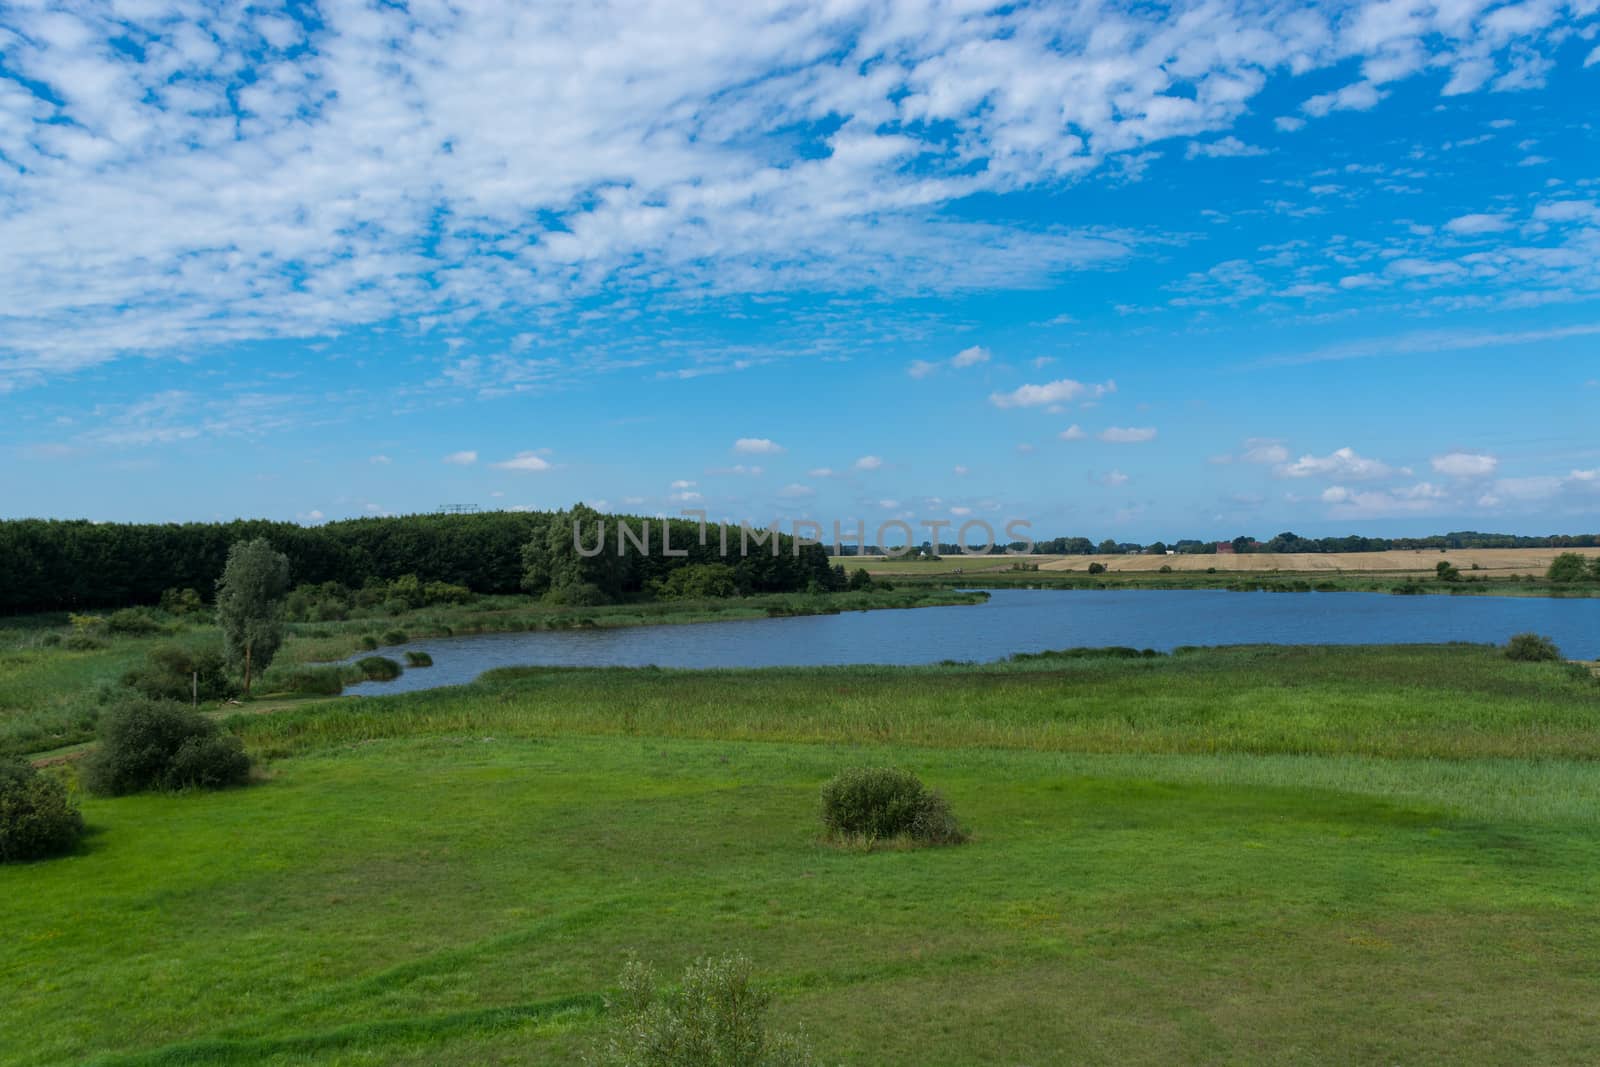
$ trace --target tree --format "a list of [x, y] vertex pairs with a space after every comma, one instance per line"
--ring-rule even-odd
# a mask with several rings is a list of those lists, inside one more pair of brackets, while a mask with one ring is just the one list
[[263, 537], [252, 540], [237, 542], [230, 548], [225, 568], [217, 586], [218, 622], [223, 632], [225, 651], [231, 666], [242, 670], [243, 690], [248, 696], [253, 675], [267, 669], [282, 643], [284, 635], [284, 602], [289, 586], [289, 560]]
[[1553, 582], [1574, 582], [1583, 580], [1589, 576], [1588, 565], [1583, 555], [1576, 553], [1564, 553], [1557, 556], [1548, 569], [1547, 578]]
[[1442, 560], [1436, 564], [1436, 578], [1442, 582], [1458, 582], [1462, 579], [1458, 569], [1448, 561]]

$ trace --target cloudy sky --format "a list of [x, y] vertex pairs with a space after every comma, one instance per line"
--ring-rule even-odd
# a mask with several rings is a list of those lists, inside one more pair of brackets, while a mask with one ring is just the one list
[[430, 2], [217, 5], [156, 0], [7, 0], [0, 21], [0, 514], [156, 520], [258, 515], [307, 521], [455, 506], [558, 507], [576, 500], [643, 513], [699, 508], [730, 518], [1026, 517], [1037, 532], [1132, 538], [1488, 529], [1536, 532], [1600, 528], [1600, 42], [1600, 1], [1142, 4], [924, 2], [540, 3], [519, 11]]

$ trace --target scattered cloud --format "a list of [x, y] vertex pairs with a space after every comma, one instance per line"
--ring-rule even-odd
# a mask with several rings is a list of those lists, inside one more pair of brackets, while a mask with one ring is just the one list
[[1059, 439], [1065, 441], [1077, 441], [1085, 439], [1087, 435], [1083, 429], [1078, 425], [1074, 424], [1061, 431], [1058, 435]]
[[1116, 391], [1115, 381], [1094, 385], [1086, 384], [1070, 379], [1062, 379], [1037, 385], [1024, 385], [1008, 393], [995, 393], [990, 395], [990, 403], [999, 408], [1036, 407], [1069, 402], [1081, 398], [1095, 399]]
[[787, 499], [806, 499], [816, 496], [816, 490], [812, 487], [798, 483], [790, 483], [779, 490], [778, 496]]
[[1397, 473], [1396, 469], [1383, 462], [1363, 457], [1347, 446], [1336, 450], [1327, 456], [1304, 455], [1294, 462], [1281, 464], [1276, 469], [1277, 475], [1287, 478], [1323, 477], [1328, 478], [1367, 480], [1387, 477]]
[[1111, 427], [1102, 431], [1098, 436], [1101, 441], [1111, 443], [1144, 443], [1155, 439], [1157, 435], [1157, 429], [1148, 427]]
[[1455, 478], [1480, 478], [1492, 475], [1498, 470], [1499, 460], [1490, 454], [1457, 451], [1433, 457], [1431, 464], [1434, 471]]
[[774, 441], [764, 438], [740, 438], [733, 444], [733, 451], [738, 454], [749, 455], [773, 455], [782, 453], [784, 449]]
[[1223, 158], [1257, 156], [1268, 154], [1266, 149], [1244, 143], [1236, 137], [1230, 135], [1213, 142], [1205, 143], [1191, 141], [1187, 146], [1185, 155], [1187, 159], [1206, 158]]
[[881, 457], [874, 455], [866, 455], [857, 459], [854, 464], [855, 469], [863, 471], [875, 471], [880, 469], [885, 464]]
[[957, 370], [983, 364], [991, 360], [991, 351], [985, 347], [973, 345], [962, 350], [947, 361], [939, 362], [931, 362], [923, 360], [915, 360], [908, 367], [907, 372], [913, 379], [921, 379], [931, 375], [945, 365]]
[[392, 463], [392, 459], [386, 455], [379, 454], [369, 457], [369, 463], [376, 465], [388, 465]]
[[443, 461], [447, 464], [462, 466], [469, 466], [478, 462], [478, 452], [471, 450], [461, 450], [445, 456]]
[[552, 469], [552, 464], [537, 453], [532, 451], [521, 451], [511, 458], [490, 465], [497, 469], [525, 473], [542, 472]]
[[1459, 216], [1451, 219], [1444, 224], [1444, 228], [1452, 234], [1468, 236], [1499, 233], [1511, 228], [1512, 223], [1506, 216], [1498, 214], [1484, 214], [1480, 213]]
[[1096, 483], [1108, 488], [1116, 488], [1127, 484], [1130, 480], [1129, 476], [1120, 470], [1114, 469], [1102, 475], [1091, 476]]

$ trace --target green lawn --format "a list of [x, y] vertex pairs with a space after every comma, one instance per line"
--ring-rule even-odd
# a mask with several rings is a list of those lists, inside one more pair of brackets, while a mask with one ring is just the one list
[[[324, 704], [232, 721], [265, 763], [265, 781], [235, 792], [84, 801], [92, 836], [77, 856], [0, 871], [0, 1063], [576, 1063], [602, 1026], [601, 997], [630, 949], [671, 972], [699, 953], [747, 952], [779, 994], [775, 1023], [804, 1026], [828, 1063], [1591, 1062], [1600, 1041], [1600, 899], [1600, 686], [1559, 665], [1515, 665], [1485, 648], [1231, 650], [1145, 660], [1043, 658], [996, 667], [725, 672], [511, 671], [460, 690]], [[946, 794], [974, 837], [960, 848], [859, 854], [817, 843], [816, 790], [840, 766], [905, 764]]]

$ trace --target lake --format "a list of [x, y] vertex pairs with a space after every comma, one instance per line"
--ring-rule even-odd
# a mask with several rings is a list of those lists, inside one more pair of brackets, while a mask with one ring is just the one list
[[364, 683], [346, 690], [355, 695], [401, 692], [468, 683], [490, 668], [532, 665], [703, 668], [863, 664], [912, 665], [952, 660], [991, 661], [1019, 653], [1076, 647], [1120, 645], [1168, 651], [1183, 645], [1300, 644], [1502, 643], [1514, 633], [1535, 632], [1551, 637], [1569, 657], [1600, 658], [1600, 600], [1349, 593], [1244, 593], [1210, 590], [1008, 590], [994, 590], [986, 604], [706, 623], [427, 638], [376, 652], [403, 661], [404, 650], [429, 651], [434, 667], [409, 669], [395, 681]]

